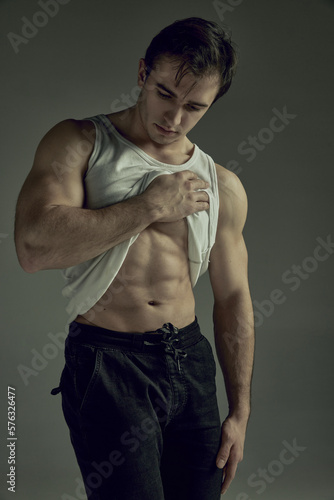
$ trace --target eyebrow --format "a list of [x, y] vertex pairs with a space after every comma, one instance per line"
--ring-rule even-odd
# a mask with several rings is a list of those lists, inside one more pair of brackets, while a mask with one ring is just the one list
[[[163, 90], [168, 93], [173, 97], [177, 97], [177, 95], [171, 90], [162, 84], [158, 83], [156, 83], [156, 86], [162, 90]], [[194, 105], [199, 107], [208, 108], [209, 106], [208, 104], [200, 103], [193, 101], [188, 101], [188, 104]]]

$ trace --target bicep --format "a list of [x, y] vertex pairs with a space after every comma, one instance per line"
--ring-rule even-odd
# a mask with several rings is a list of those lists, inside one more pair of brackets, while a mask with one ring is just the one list
[[43, 137], [36, 151], [33, 166], [25, 181], [18, 198], [16, 218], [18, 223], [28, 223], [34, 219], [44, 210], [59, 205], [63, 205], [79, 207], [83, 206], [84, 200], [84, 190], [83, 177], [93, 145], [85, 149], [85, 155], [79, 154], [78, 144], [82, 139], [79, 125], [73, 120], [65, 120], [54, 127]]

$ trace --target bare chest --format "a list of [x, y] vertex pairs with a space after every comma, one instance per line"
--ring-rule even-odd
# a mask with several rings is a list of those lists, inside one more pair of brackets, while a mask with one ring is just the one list
[[154, 223], [144, 230], [140, 234], [136, 240], [131, 246], [124, 263], [127, 267], [131, 267], [132, 272], [136, 271], [137, 275], [139, 269], [148, 274], [155, 274], [159, 271], [159, 276], [168, 275], [168, 277], [175, 276], [187, 267], [188, 255], [188, 228], [186, 218], [182, 220], [168, 223]]
[[158, 238], [159, 236], [173, 239], [179, 243], [187, 241], [188, 229], [186, 217], [180, 220], [175, 222], [157, 222], [150, 225], [146, 230], [149, 233], [155, 234]]

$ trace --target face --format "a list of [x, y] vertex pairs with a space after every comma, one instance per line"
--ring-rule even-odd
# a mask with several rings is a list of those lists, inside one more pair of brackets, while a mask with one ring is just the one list
[[185, 75], [178, 86], [176, 86], [175, 77], [177, 70], [176, 64], [164, 57], [146, 79], [146, 70], [145, 61], [141, 58], [138, 76], [138, 84], [142, 89], [137, 104], [142, 126], [152, 142], [164, 145], [183, 140], [187, 133], [191, 130], [207, 111], [212, 103], [218, 91], [218, 76], [196, 78], [190, 74]]

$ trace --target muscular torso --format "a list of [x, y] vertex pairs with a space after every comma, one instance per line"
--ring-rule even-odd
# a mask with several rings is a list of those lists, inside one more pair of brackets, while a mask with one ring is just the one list
[[141, 233], [130, 248], [126, 258], [119, 272], [107, 291], [95, 305], [85, 315], [77, 317], [76, 321], [92, 324], [113, 330], [129, 332], [144, 332], [156, 330], [166, 322], [171, 322], [180, 329], [195, 320], [195, 306], [189, 272], [187, 240], [187, 223], [184, 219], [177, 222], [153, 224]]
[[[88, 312], [77, 317], [76, 321], [118, 331], [131, 332], [144, 332], [156, 330], [169, 321], [179, 328], [186, 326], [195, 319], [195, 303], [190, 278], [188, 256], [188, 230], [186, 218], [176, 222], [153, 223], [142, 232], [131, 246], [123, 264], [116, 277], [105, 294], [101, 298]], [[146, 152], [161, 161], [173, 164], [180, 164], [180, 168], [190, 157], [193, 151], [193, 146], [189, 140], [184, 151], [176, 154], [166, 156], [154, 155], [151, 150]], [[117, 115], [109, 115], [117, 129], [127, 136]]]

